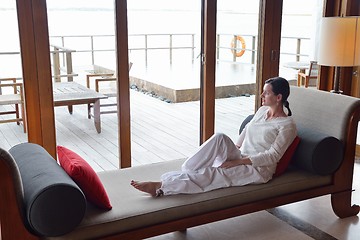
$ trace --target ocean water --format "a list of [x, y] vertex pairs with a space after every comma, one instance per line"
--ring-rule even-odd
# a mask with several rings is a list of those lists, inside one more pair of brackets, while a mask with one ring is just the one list
[[[195, 34], [195, 57], [200, 51], [200, 34], [201, 24], [200, 1], [187, 0], [183, 1], [166, 0], [156, 0], [152, 1], [144, 0], [128, 0], [128, 29], [129, 35], [140, 34]], [[87, 1], [79, 0], [75, 1], [65, 0], [61, 1], [53, 0], [47, 0], [49, 33], [52, 36], [114, 35], [114, 21], [113, 0], [98, 1], [94, 0]], [[257, 36], [258, 24], [258, 7], [259, 1], [231, 0], [218, 1], [217, 32], [223, 35], [220, 40], [224, 48], [230, 47], [232, 35], [236, 34], [244, 36], [247, 43], [247, 49], [251, 46], [251, 35]], [[14, 0], [1, 0], [0, 7], [0, 31], [3, 35], [0, 39], [0, 77], [21, 76], [21, 63], [19, 54], [1, 54], [1, 52], [19, 52], [19, 42], [17, 20]], [[304, 1], [286, 0], [284, 4], [284, 9], [282, 29], [282, 36], [291, 37], [310, 38], [312, 33], [311, 29], [314, 21], [312, 10], [309, 10], [309, 4], [317, 1], [308, 0]], [[78, 51], [90, 49], [90, 39], [79, 37], [66, 39], [65, 46]], [[114, 53], [110, 52], [96, 53], [96, 63], [108, 66], [113, 66], [115, 62]], [[115, 43], [113, 37], [103, 37], [95, 39], [94, 46], [98, 49], [114, 49]], [[148, 56], [150, 60], [161, 63], [170, 61], [168, 51], [152, 51]], [[178, 63], [191, 63], [191, 52], [187, 50], [174, 51], [174, 61]], [[91, 64], [90, 54], [82, 53], [73, 54], [73, 65], [84, 65]], [[148, 47], [161, 47], [168, 46], [169, 42], [168, 37], [157, 36], [159, 37], [149, 38]], [[144, 38], [129, 36], [129, 48], [144, 47]], [[296, 48], [296, 40], [284, 40], [282, 46], [283, 52], [294, 52]], [[131, 51], [130, 60], [144, 64], [144, 51]], [[174, 46], [190, 45], [192, 40], [188, 37], [173, 37]], [[231, 51], [223, 48], [220, 52], [220, 60], [227, 61], [232, 61]], [[302, 54], [310, 54], [311, 42], [307, 39], [303, 44]], [[237, 61], [247, 63], [251, 63], [251, 56], [250, 51]], [[51, 43], [58, 45], [62, 44], [59, 39], [51, 38]]]

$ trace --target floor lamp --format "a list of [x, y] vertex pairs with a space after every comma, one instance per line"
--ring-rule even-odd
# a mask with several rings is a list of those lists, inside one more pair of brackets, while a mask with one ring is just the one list
[[320, 37], [319, 46], [318, 65], [331, 66], [335, 67], [334, 86], [334, 90], [331, 92], [338, 93], [343, 93], [340, 89], [340, 67], [360, 66], [360, 17], [325, 17], [321, 19]]

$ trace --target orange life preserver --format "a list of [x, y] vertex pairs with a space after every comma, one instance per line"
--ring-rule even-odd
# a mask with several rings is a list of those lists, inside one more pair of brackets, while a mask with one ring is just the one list
[[[245, 52], [246, 44], [244, 38], [240, 36], [237, 36], [235, 39], [234, 37], [231, 43], [231, 48], [232, 48], [231, 50], [234, 55], [236, 55], [236, 57], [241, 57]], [[238, 45], [239, 41], [241, 44], [241, 50], [237, 50], [234, 48], [238, 48], [239, 44]]]

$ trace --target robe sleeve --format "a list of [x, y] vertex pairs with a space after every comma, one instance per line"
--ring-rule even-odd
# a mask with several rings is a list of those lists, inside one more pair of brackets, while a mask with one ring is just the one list
[[237, 141], [236, 142], [236, 146], [237, 144], [240, 148], [241, 147], [246, 135], [247, 129], [249, 124], [260, 115], [267, 110], [267, 107], [261, 106], [257, 112], [256, 112], [254, 116], [250, 121], [248, 124], [246, 124], [244, 128], [240, 134]]
[[291, 121], [289, 123], [285, 125], [279, 126], [279, 131], [277, 136], [275, 140], [271, 145], [269, 149], [251, 156], [249, 156], [253, 166], [256, 167], [268, 166], [272, 165], [277, 164], [287, 149], [295, 138], [297, 133], [295, 122]]
[[237, 146], [241, 147], [245, 137], [246, 133], [247, 126], [246, 125], [240, 134], [236, 143]]

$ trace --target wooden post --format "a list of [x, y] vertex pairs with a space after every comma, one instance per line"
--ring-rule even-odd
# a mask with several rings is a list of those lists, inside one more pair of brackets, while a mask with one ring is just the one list
[[233, 44], [232, 48], [233, 47], [232, 51], [233, 55], [233, 62], [236, 62], [236, 58], [237, 46], [238, 48], [237, 43], [237, 35], [234, 35], [233, 38], [233, 40], [232, 40], [234, 44]]
[[190, 35], [192, 36], [192, 63], [194, 63], [195, 53], [195, 35], [194, 34]]
[[281, 0], [261, 0], [260, 3], [260, 8], [259, 15], [260, 13], [259, 27], [258, 52], [258, 56], [256, 88], [256, 94], [255, 105], [257, 110], [261, 105], [260, 95], [262, 91], [265, 81], [271, 77], [275, 77], [279, 75], [279, 65], [280, 51], [281, 31], [282, 9], [283, 1]]
[[208, 138], [212, 136], [214, 132], [215, 120], [215, 79], [216, 57], [216, 24], [217, 4], [217, 0], [203, 0], [203, 20], [203, 37], [202, 68], [202, 75], [200, 91], [200, 143], [205, 142]]
[[56, 144], [54, 110], [50, 56], [46, 1], [42, 0], [17, 0], [17, 11], [19, 31], [22, 63], [23, 74], [25, 95], [28, 132], [28, 141], [43, 146], [56, 160]]
[[172, 60], [173, 56], [172, 52], [173, 54], [173, 37], [171, 33], [169, 36], [169, 49], [170, 61], [170, 65], [172, 65]]
[[116, 22], [115, 26], [116, 42], [116, 50], [117, 70], [116, 75], [117, 79], [117, 83], [118, 121], [118, 125], [119, 129], [118, 133], [119, 139], [119, 154], [120, 158], [119, 165], [120, 168], [126, 168], [131, 166], [131, 145], [130, 122], [130, 101], [129, 78], [129, 70], [128, 47], [128, 40], [127, 17], [127, 0], [115, 0], [115, 16]]
[[216, 59], [218, 60], [219, 59], [220, 49], [220, 36], [218, 33], [216, 36]]
[[148, 35], [147, 34], [143, 37], [145, 37], [145, 64], [147, 68], [148, 65]]
[[255, 36], [252, 36], [252, 51], [251, 64], [255, 64], [256, 50], [255, 52], [256, 38]]
[[91, 51], [92, 63], [93, 67], [95, 65], [94, 54], [94, 36], [90, 36], [91, 44]]

